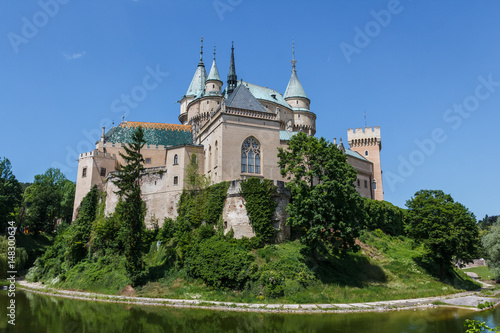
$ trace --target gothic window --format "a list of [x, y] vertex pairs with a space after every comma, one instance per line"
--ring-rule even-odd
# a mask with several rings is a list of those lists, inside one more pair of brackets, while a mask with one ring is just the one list
[[260, 162], [261, 158], [260, 145], [258, 141], [253, 137], [249, 137], [243, 142], [241, 152], [241, 173], [252, 173], [261, 174], [261, 164]]
[[178, 156], [176, 153], [174, 156], [174, 165], [178, 165]]

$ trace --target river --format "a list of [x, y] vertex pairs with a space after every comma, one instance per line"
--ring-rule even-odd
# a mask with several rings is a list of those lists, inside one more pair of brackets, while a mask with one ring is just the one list
[[18, 332], [22, 333], [43, 332], [57, 333], [132, 332], [194, 332], [198, 333], [209, 332], [349, 332], [397, 333], [406, 332], [465, 332], [463, 325], [466, 318], [485, 321], [491, 326], [500, 325], [500, 308], [483, 312], [473, 312], [461, 309], [439, 308], [424, 310], [406, 310], [381, 313], [307, 314], [241, 312], [131, 305], [71, 299], [41, 295], [29, 292], [17, 291], [15, 296], [16, 312], [15, 326], [8, 324], [7, 309], [9, 298], [6, 291], [0, 291], [0, 305], [1, 311], [0, 332]]

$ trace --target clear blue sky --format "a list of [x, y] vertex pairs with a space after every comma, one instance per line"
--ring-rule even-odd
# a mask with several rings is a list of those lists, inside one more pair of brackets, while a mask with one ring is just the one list
[[[61, 168], [69, 179], [76, 180], [76, 154], [90, 150], [100, 132], [101, 124], [119, 123], [124, 112], [125, 120], [178, 123], [179, 106], [176, 102], [184, 95], [198, 63], [200, 36], [205, 40], [205, 65], [210, 67], [214, 43], [217, 47], [217, 62], [221, 76], [225, 78], [228, 70], [231, 41], [235, 42], [237, 78], [284, 92], [290, 76], [291, 40], [295, 39], [298, 76], [311, 101], [311, 108], [317, 115], [317, 136], [346, 139], [347, 128], [364, 127], [366, 111], [368, 126], [381, 126], [385, 199], [401, 206], [419, 189], [441, 189], [466, 206], [480, 218], [487, 214], [500, 214], [499, 140], [500, 106], [500, 1], [312, 1], [204, 0], [189, 1], [131, 0], [53, 0], [27, 1], [7, 0], [0, 3], [0, 112], [1, 118], [0, 155], [11, 159], [15, 176], [22, 182], [32, 181], [34, 176], [53, 166]], [[143, 80], [150, 71], [159, 71], [158, 82], [147, 81], [148, 90], [144, 90]], [[123, 104], [120, 97], [136, 92], [134, 104]]]

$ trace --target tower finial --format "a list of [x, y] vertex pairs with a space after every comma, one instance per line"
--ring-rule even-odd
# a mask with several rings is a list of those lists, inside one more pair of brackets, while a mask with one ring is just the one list
[[230, 93], [236, 89], [237, 85], [237, 77], [235, 68], [234, 53], [234, 41], [232, 42], [231, 55], [229, 73], [227, 77], [227, 92]]
[[216, 57], [216, 46], [214, 43], [214, 51], [213, 56], [214, 54], [214, 61]]
[[203, 37], [201, 37], [201, 45], [200, 58], [200, 62], [204, 61], [203, 60]]
[[295, 58], [295, 53], [294, 42], [294, 38], [292, 41], [292, 65], [293, 71], [295, 71], [295, 67], [297, 62]]

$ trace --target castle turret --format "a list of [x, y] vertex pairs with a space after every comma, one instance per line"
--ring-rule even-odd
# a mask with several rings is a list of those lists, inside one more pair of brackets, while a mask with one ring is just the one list
[[382, 177], [380, 153], [381, 149], [381, 140], [380, 127], [376, 125], [374, 128], [370, 127], [352, 129], [348, 129], [348, 140], [351, 150], [355, 151], [371, 162], [373, 163], [373, 178], [371, 181], [371, 187], [373, 195], [372, 197], [377, 200], [382, 201], [384, 192], [383, 191]]
[[223, 83], [221, 79], [216, 65], [215, 52], [215, 46], [214, 49], [214, 54], [213, 63], [207, 79], [205, 83], [205, 93], [209, 95], [220, 94], [221, 92], [222, 85]]
[[201, 43], [200, 60], [192, 80], [186, 93], [179, 102], [181, 105], [179, 119], [182, 124], [186, 124], [187, 120], [187, 108], [188, 104], [192, 101], [204, 91], [205, 87], [205, 83], [207, 79], [207, 75], [203, 61], [203, 38], [201, 38]]
[[310, 135], [314, 135], [316, 131], [315, 126], [316, 115], [310, 111], [310, 101], [305, 92], [298, 78], [296, 68], [296, 62], [294, 48], [294, 43], [293, 45], [292, 70], [292, 74], [283, 97], [290, 106], [294, 112], [294, 121], [295, 123], [294, 130], [301, 131], [309, 134]]
[[229, 73], [227, 77], [227, 94], [229, 94], [233, 92], [237, 85], [237, 77], [235, 68], [234, 53], [234, 42], [232, 43], [231, 54], [231, 58], [230, 62]]

